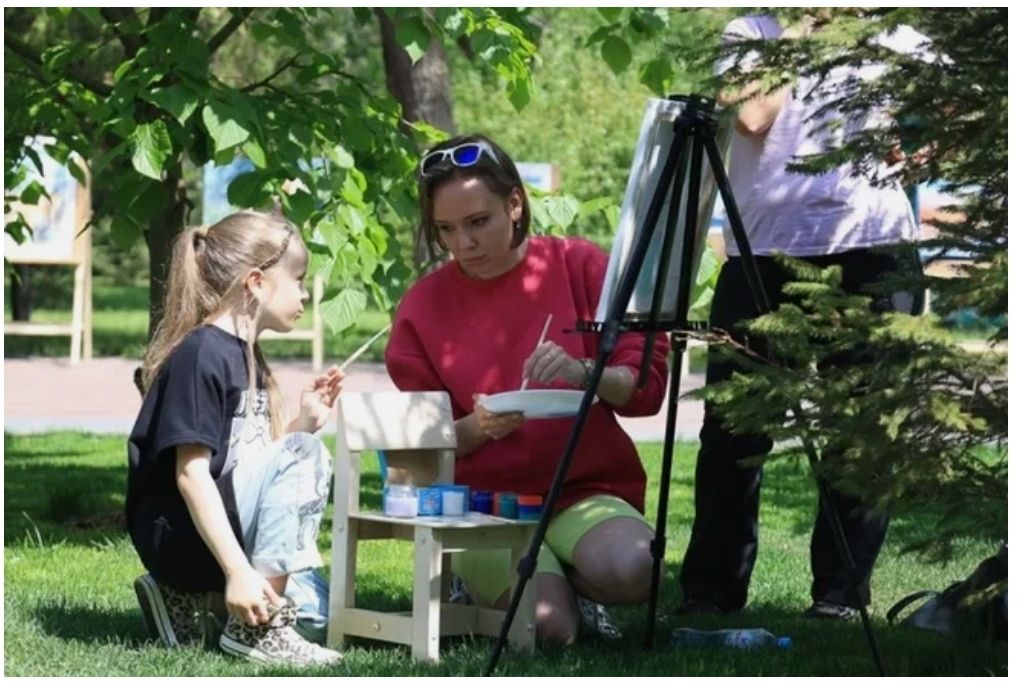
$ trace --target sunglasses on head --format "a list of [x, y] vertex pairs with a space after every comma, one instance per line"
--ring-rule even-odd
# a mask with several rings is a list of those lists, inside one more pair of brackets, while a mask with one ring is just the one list
[[500, 167], [500, 161], [488, 143], [480, 142], [469, 142], [452, 147], [431, 152], [423, 157], [419, 165], [419, 172], [422, 177], [426, 177], [442, 165], [449, 162], [456, 167], [470, 167], [477, 164], [484, 153]]

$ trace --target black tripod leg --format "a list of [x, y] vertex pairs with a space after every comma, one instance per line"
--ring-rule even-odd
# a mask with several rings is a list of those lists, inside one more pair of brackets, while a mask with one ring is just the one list
[[[837, 510], [832, 501], [826, 481], [819, 476], [818, 467], [820, 457], [809, 439], [804, 439], [803, 444], [817, 487], [823, 507], [820, 517], [825, 518], [830, 526], [837, 551], [841, 561], [845, 562], [847, 578], [858, 606], [862, 623], [871, 653], [880, 676], [887, 675], [871, 624], [867, 607], [862, 601], [859, 592], [859, 575]], [[792, 412], [804, 423], [802, 408], [796, 407]]]
[[[653, 558], [645, 646], [650, 649], [654, 643], [656, 613], [662, 562], [665, 556], [667, 516], [679, 397], [679, 386], [687, 340], [685, 332], [693, 277], [692, 266], [694, 262], [695, 236], [699, 229], [698, 216], [703, 150], [698, 141], [697, 127], [692, 127], [691, 136], [688, 190], [681, 250], [677, 305], [675, 316], [676, 326], [684, 329], [671, 332], [673, 357], [668, 386], [669, 390], [663, 454], [655, 532], [651, 550]], [[670, 211], [679, 210], [679, 203]], [[663, 257], [669, 263], [669, 253]], [[653, 307], [653, 322], [656, 313]]]
[[656, 615], [662, 563], [665, 554], [668, 499], [675, 439], [679, 394], [679, 383], [687, 338], [685, 332], [672, 332], [671, 341], [673, 353], [671, 365], [665, 433], [655, 534], [651, 548], [653, 558], [645, 646], [652, 649], [654, 642]]

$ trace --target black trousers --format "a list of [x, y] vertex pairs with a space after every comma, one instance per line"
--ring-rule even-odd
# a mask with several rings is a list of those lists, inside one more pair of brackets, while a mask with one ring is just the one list
[[[740, 459], [768, 454], [773, 444], [768, 436], [733, 434], [722, 422], [717, 409], [707, 401], [701, 433], [695, 484], [695, 520], [679, 579], [685, 600], [694, 599], [713, 602], [727, 612], [744, 607], [758, 546], [758, 514], [762, 469], [740, 466]], [[870, 512], [856, 499], [831, 488], [830, 497], [841, 520], [860, 581], [857, 601], [848, 582], [846, 564], [838, 555], [831, 528], [824, 517], [821, 503], [811, 537], [812, 599], [854, 606], [869, 604], [869, 578], [888, 528], [888, 515]], [[888, 272], [903, 269], [920, 270], [915, 250], [904, 255], [871, 249], [861, 249], [834, 255], [806, 258], [807, 262], [821, 266], [842, 265], [844, 289], [852, 293], [861, 292]], [[715, 290], [711, 316], [711, 326], [729, 331], [738, 342], [744, 337], [739, 322], [758, 316], [739, 258], [730, 258], [722, 269]], [[782, 287], [794, 278], [770, 257], [757, 257], [758, 269], [773, 309], [785, 300]], [[874, 299], [874, 310], [906, 310], [917, 314], [923, 305], [907, 294]], [[707, 384], [728, 379], [738, 368], [724, 356], [710, 355], [706, 375]], [[865, 353], [859, 349], [832, 363], [838, 365], [861, 359]], [[767, 344], [750, 335], [748, 345], [765, 356]], [[823, 456], [824, 461], [834, 461], [834, 456]]]

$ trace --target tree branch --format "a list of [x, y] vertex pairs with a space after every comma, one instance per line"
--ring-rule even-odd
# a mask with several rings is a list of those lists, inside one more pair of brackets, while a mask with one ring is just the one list
[[[39, 53], [5, 29], [5, 48], [22, 58], [26, 63], [37, 68], [45, 74], [46, 72]], [[110, 96], [113, 90], [109, 85], [71, 67], [56, 76], [63, 76], [71, 79], [102, 97]]]
[[210, 54], [214, 54], [218, 49], [236, 30], [247, 18], [253, 12], [253, 8], [242, 8], [239, 12], [233, 15], [222, 27], [208, 42], [208, 49]]
[[300, 57], [300, 53], [297, 53], [275, 70], [267, 77], [257, 82], [250, 84], [239, 89], [242, 93], [248, 93], [260, 88], [267, 86], [278, 76], [287, 69], [295, 64]]
[[122, 31], [118, 24], [129, 19], [130, 14], [135, 20], [135, 15], [131, 9], [116, 7], [102, 7], [100, 10], [101, 15], [108, 21], [120, 42], [122, 43], [128, 57], [135, 55], [139, 50], [141, 45], [138, 36]]

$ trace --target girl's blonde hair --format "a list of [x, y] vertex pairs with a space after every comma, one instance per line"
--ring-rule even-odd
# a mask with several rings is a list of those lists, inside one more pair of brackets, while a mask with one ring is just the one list
[[[283, 258], [293, 236], [300, 237], [295, 227], [283, 215], [241, 211], [228, 216], [210, 227], [195, 227], [184, 230], [174, 244], [168, 279], [164, 311], [145, 356], [143, 366], [143, 384], [145, 390], [150, 388], [167, 358], [190, 332], [209, 318], [233, 306], [249, 307], [243, 280], [251, 269], [267, 269]], [[256, 338], [253, 321], [246, 331], [249, 400], [248, 417], [257, 402], [257, 376], [260, 375], [264, 387], [268, 391], [272, 435], [275, 439], [283, 434], [282, 398]]]

